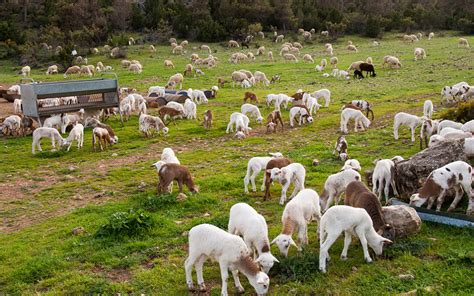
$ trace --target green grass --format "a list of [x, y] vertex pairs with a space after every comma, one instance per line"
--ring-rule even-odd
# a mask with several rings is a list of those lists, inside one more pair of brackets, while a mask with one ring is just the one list
[[[238, 69], [261, 70], [269, 76], [281, 73], [282, 81], [267, 88], [252, 88], [261, 100], [269, 93], [293, 93], [299, 88], [312, 91], [325, 87], [332, 91], [332, 103], [329, 108], [321, 109], [312, 125], [290, 129], [270, 135], [252, 121], [253, 135], [241, 142], [224, 133], [230, 113], [240, 110], [244, 89], [227, 86], [219, 91], [218, 98], [198, 107], [198, 117], [208, 108], [213, 109], [216, 119], [212, 130], [205, 130], [195, 121], [181, 121], [170, 125], [170, 135], [146, 139], [139, 136], [136, 115], [122, 127], [117, 119], [109, 120], [121, 141], [106, 152], [91, 152], [91, 130], [86, 130], [84, 150], [78, 151], [73, 146], [70, 152], [48, 152], [49, 143], [44, 142], [43, 153], [31, 155], [31, 138], [0, 138], [0, 185], [6, 189], [12, 183], [14, 188], [0, 193], [0, 213], [3, 223], [0, 239], [0, 294], [134, 294], [187, 295], [183, 267], [187, 245], [186, 231], [200, 223], [210, 223], [226, 229], [229, 209], [235, 202], [248, 202], [267, 218], [270, 239], [280, 232], [282, 207], [278, 205], [279, 185], [272, 186], [272, 198], [264, 203], [261, 192], [243, 194], [243, 179], [248, 158], [278, 150], [307, 168], [306, 186], [321, 192], [326, 176], [338, 171], [342, 163], [332, 156], [333, 145], [339, 134], [339, 111], [342, 104], [353, 99], [366, 99], [373, 103], [376, 118], [369, 130], [356, 134], [351, 130], [347, 137], [351, 157], [359, 159], [364, 170], [372, 168], [374, 158], [400, 155], [406, 158], [418, 151], [418, 144], [410, 144], [408, 130], [403, 129], [399, 142], [393, 139], [391, 126], [394, 114], [399, 111], [421, 114], [424, 99], [432, 99], [439, 111], [439, 92], [442, 87], [461, 81], [472, 81], [474, 50], [457, 48], [457, 37], [447, 31], [443, 37], [408, 45], [388, 34], [379, 47], [371, 47], [371, 40], [352, 36], [340, 39], [334, 46], [340, 69], [346, 69], [351, 62], [371, 56], [376, 64], [377, 78], [343, 81], [324, 77], [314, 70], [314, 64], [283, 63], [278, 55], [279, 47], [266, 41], [257, 41], [274, 52], [277, 62], [271, 63], [258, 56], [256, 62], [233, 65], [227, 61], [232, 51], [217, 44], [210, 44], [220, 62], [215, 69], [203, 69], [206, 75], [198, 78], [185, 78], [184, 88], [209, 88], [216, 83], [218, 77], [229, 79], [231, 72]], [[290, 257], [271, 271], [271, 295], [316, 294], [396, 294], [416, 289], [423, 292], [428, 287], [439, 295], [466, 295], [473, 292], [473, 231], [424, 223], [420, 234], [397, 243], [387, 250], [385, 257], [370, 264], [363, 262], [362, 249], [357, 241], [352, 244], [347, 262], [338, 260], [343, 245], [340, 239], [330, 251], [333, 259], [328, 265], [328, 272], [325, 276], [317, 271], [318, 246], [315, 223], [309, 226], [309, 243], [301, 254], [290, 248]], [[193, 50], [182, 56], [172, 56], [169, 47], [157, 46], [158, 53], [150, 54], [146, 45], [128, 48], [128, 59], [139, 59], [144, 66], [143, 74], [135, 75], [119, 68], [120, 61], [101, 56], [88, 57], [91, 63], [103, 62], [114, 67], [121, 85], [133, 87], [144, 93], [150, 85], [164, 85], [170, 75], [183, 71]], [[200, 189], [200, 194], [188, 195], [187, 201], [177, 202], [173, 196], [156, 196], [156, 171], [150, 165], [158, 159], [162, 149], [169, 146], [174, 149], [182, 163], [189, 167]], [[127, 212], [142, 209], [152, 217], [154, 223], [151, 229], [139, 236], [95, 236], [96, 231], [116, 212]], [[217, 263], [206, 262], [204, 276], [213, 296], [220, 294], [220, 275]], [[10, 61], [0, 61], [0, 82], [16, 83], [19, 66]], [[381, 59], [388, 54], [399, 56], [404, 66], [399, 70], [380, 69]], [[316, 62], [323, 58], [322, 43], [314, 42], [305, 46], [301, 53], [314, 53]], [[33, 69], [32, 76], [37, 81], [63, 80], [62, 76], [46, 76], [43, 69]], [[427, 60], [413, 62], [413, 49], [418, 46], [427, 49]], [[359, 53], [349, 53], [344, 49], [349, 38], [359, 47]], [[164, 58], [173, 60], [176, 69], [164, 69]], [[86, 230], [82, 235], [75, 236], [70, 232], [80, 225]], [[398, 274], [414, 274], [414, 280], [402, 281]], [[251, 293], [252, 289], [245, 278], [241, 276], [246, 292]], [[314, 158], [320, 159], [320, 167], [310, 166]], [[261, 111], [265, 115], [271, 110], [261, 106]], [[235, 292], [230, 278], [229, 293]], [[288, 123], [288, 111], [283, 111], [284, 119]], [[191, 42], [190, 47], [201, 45]]]

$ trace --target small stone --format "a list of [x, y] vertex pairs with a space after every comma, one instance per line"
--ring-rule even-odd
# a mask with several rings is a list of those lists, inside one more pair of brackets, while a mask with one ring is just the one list
[[102, 192], [96, 193], [94, 196], [94, 198], [99, 198], [105, 196], [106, 193], [103, 191]]
[[77, 200], [81, 200], [84, 198], [79, 194], [77, 194], [73, 196], [73, 199]]
[[174, 221], [176, 223], [174, 224], [180, 225], [184, 223], [183, 221], [178, 220]]
[[140, 189], [142, 189], [146, 187], [148, 185], [143, 181], [141, 181], [138, 187]]
[[117, 153], [113, 153], [112, 156], [113, 157], [115, 157], [119, 155]]
[[429, 237], [428, 239], [432, 241], [437, 241], [437, 239], [433, 237]]
[[314, 166], [318, 166], [319, 164], [319, 160], [317, 159], [313, 159], [312, 165]]
[[69, 166], [69, 171], [72, 172], [76, 170], [78, 168], [75, 166]]
[[204, 217], [210, 217], [210, 215], [207, 211], [203, 216]]
[[398, 275], [398, 278], [401, 280], [405, 280], [405, 281], [409, 280], [413, 280], [416, 278], [411, 274], [402, 274]]
[[65, 175], [65, 179], [69, 180], [73, 180], [75, 178], [73, 176], [69, 175]]
[[358, 271], [358, 268], [356, 266], [352, 266], [351, 270], [354, 272]]
[[435, 289], [435, 288], [431, 286], [428, 286], [424, 288], [425, 291], [431, 293], [433, 293]]
[[185, 201], [187, 198], [187, 196], [183, 193], [179, 193], [177, 196], [177, 201]]
[[417, 290], [415, 290], [417, 289], [413, 290], [403, 293], [398, 294], [398, 296], [416, 296], [417, 294]]
[[77, 227], [72, 230], [72, 234], [76, 236], [82, 234], [84, 232], [84, 228], [80, 226], [81, 227]]
[[190, 231], [185, 231], [180, 235], [184, 237], [188, 236], [189, 232]]

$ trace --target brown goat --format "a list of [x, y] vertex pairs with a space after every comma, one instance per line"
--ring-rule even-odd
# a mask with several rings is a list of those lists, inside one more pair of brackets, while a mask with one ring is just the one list
[[376, 195], [369, 190], [362, 181], [353, 181], [347, 185], [345, 193], [345, 197], [344, 204], [350, 206], [360, 208], [364, 208], [370, 216], [373, 222], [374, 229], [376, 230], [378, 234], [384, 237], [393, 241], [395, 237], [395, 233], [394, 228], [390, 225], [385, 223], [385, 220], [383, 215], [382, 210], [381, 204]]
[[359, 107], [352, 104], [352, 103], [348, 103], [344, 105], [342, 109], [346, 109], [348, 108], [358, 110], [362, 112], [364, 111], [363, 109]]
[[257, 104], [258, 102], [258, 98], [255, 93], [249, 92], [245, 92], [244, 97], [244, 103], [247, 103], [247, 100], [250, 100], [250, 102], [255, 101]]
[[225, 83], [228, 83], [228, 81], [227, 81], [222, 78], [218, 78], [218, 83], [220, 88], [223, 88]]
[[173, 120], [177, 117], [182, 117], [183, 115], [182, 111], [174, 109], [174, 108], [163, 106], [158, 111], [160, 117], [165, 121], [165, 117], [168, 116]]
[[270, 170], [274, 168], [281, 168], [286, 166], [290, 164], [291, 160], [287, 158], [272, 158], [267, 164], [265, 170], [265, 191], [264, 200], [266, 200], [271, 197], [270, 196], [270, 186], [272, 182]]
[[272, 127], [273, 131], [276, 132], [277, 127], [279, 121], [282, 127], [282, 132], [283, 130], [283, 123], [280, 111], [274, 110], [276, 111], [272, 111], [267, 117], [267, 125], [266, 123], [267, 129], [267, 133], [271, 132], [270, 131], [270, 127]]
[[191, 192], [196, 193], [198, 192], [198, 188], [194, 183], [191, 175], [187, 167], [177, 164], [172, 163], [168, 163], [163, 165], [160, 169], [158, 174], [159, 178], [158, 189], [158, 194], [165, 192], [171, 193], [168, 190], [169, 186], [173, 181], [177, 181], [180, 194], [183, 190], [183, 182]]
[[300, 92], [293, 94], [291, 97], [295, 99], [297, 101], [302, 100], [303, 98], [304, 92]]
[[203, 124], [206, 129], [208, 129], [212, 127], [213, 115], [212, 111], [210, 110], [206, 110], [204, 113], [204, 119]]

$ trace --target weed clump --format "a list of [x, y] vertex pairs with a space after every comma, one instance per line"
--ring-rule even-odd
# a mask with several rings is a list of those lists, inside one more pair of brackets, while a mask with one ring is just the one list
[[139, 235], [145, 232], [150, 229], [154, 225], [153, 220], [151, 216], [146, 212], [140, 209], [136, 210], [131, 209], [127, 212], [116, 212], [110, 216], [108, 222], [99, 227], [95, 235], [100, 237], [109, 236], [119, 236], [123, 235], [132, 236]]

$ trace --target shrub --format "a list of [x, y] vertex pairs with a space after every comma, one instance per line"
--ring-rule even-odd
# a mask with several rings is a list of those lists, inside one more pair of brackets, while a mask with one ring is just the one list
[[4, 42], [0, 42], [0, 59], [6, 59], [8, 58], [17, 56], [19, 53], [19, 48], [15, 41], [9, 39]]
[[176, 196], [171, 194], [163, 194], [165, 195], [161, 195], [157, 196], [155, 195], [147, 196], [146, 198], [143, 202], [143, 207], [149, 211], [156, 211], [161, 209], [170, 208], [168, 207], [177, 203]]
[[109, 45], [113, 47], [117, 47], [129, 45], [128, 44], [129, 39], [124, 33], [117, 35], [112, 35], [108, 38], [107, 43]]
[[468, 101], [470, 102], [465, 102], [461, 103], [455, 107], [447, 109], [441, 115], [440, 113], [440, 118], [447, 119], [460, 122], [466, 122], [474, 118], [474, 101]]
[[146, 212], [140, 209], [136, 210], [131, 209], [127, 212], [116, 212], [110, 216], [108, 222], [104, 224], [100, 227], [96, 233], [96, 236], [119, 236], [123, 235], [132, 236], [141, 234], [146, 231], [150, 229], [153, 225], [153, 220], [151, 216]]

